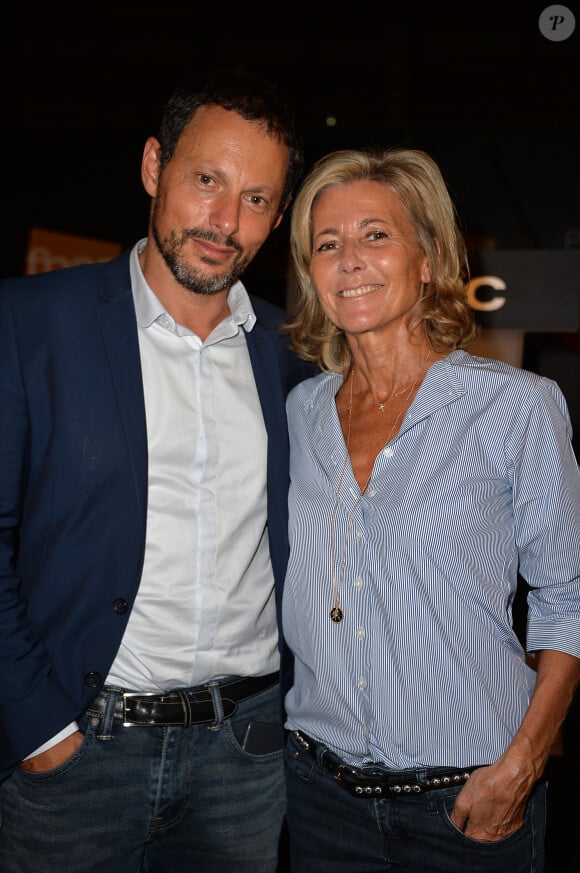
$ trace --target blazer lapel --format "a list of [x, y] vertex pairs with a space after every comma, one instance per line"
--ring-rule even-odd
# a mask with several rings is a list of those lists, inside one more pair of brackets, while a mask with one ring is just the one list
[[147, 505], [147, 435], [144, 399], [136, 318], [130, 282], [129, 257], [127, 253], [106, 266], [103, 285], [97, 307], [97, 317], [99, 321], [110, 367], [113, 384], [117, 397], [119, 411], [127, 439], [128, 454], [132, 468], [137, 497], [143, 521], [145, 521]]
[[252, 367], [266, 427], [269, 439], [268, 446], [268, 458], [275, 456], [270, 453], [280, 450], [280, 440], [287, 446], [287, 434], [285, 412], [285, 397], [283, 392], [279, 370], [276, 358], [276, 351], [273, 346], [274, 339], [258, 322], [246, 336]]

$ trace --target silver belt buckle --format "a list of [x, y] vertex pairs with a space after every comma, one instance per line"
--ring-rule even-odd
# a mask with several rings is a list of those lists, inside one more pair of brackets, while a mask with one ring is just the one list
[[159, 696], [159, 692], [122, 692], [123, 704], [123, 726], [127, 727], [136, 726], [144, 726], [127, 720], [126, 700], [129, 698], [140, 697], [154, 697]]

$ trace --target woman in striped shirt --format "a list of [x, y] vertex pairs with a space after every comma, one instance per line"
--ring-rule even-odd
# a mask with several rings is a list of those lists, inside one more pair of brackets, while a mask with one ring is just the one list
[[[286, 697], [288, 821], [293, 873], [367, 873], [371, 871], [537, 873], [544, 868], [545, 764], [580, 677], [580, 622], [579, 477], [566, 402], [555, 382], [496, 360], [475, 357], [467, 351], [477, 332], [466, 299], [468, 262], [454, 207], [438, 166], [426, 153], [409, 148], [379, 152], [343, 150], [322, 158], [306, 177], [292, 210], [291, 245], [299, 288], [299, 306], [288, 333], [301, 357], [318, 363], [323, 372], [293, 389], [287, 405], [291, 444], [290, 557], [283, 602], [284, 632], [295, 659], [294, 683]], [[520, 575], [529, 588], [526, 653], [513, 627], [512, 608]]]

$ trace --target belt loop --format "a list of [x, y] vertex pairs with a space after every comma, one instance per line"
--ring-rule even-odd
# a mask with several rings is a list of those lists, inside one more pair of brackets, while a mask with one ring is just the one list
[[317, 748], [316, 755], [318, 761], [322, 766], [326, 766], [325, 761], [327, 761], [329, 757], [333, 757], [331, 751], [325, 747], [320, 747], [322, 748]]
[[182, 705], [184, 712], [184, 726], [187, 727], [192, 724], [192, 719], [191, 704], [186, 691], [182, 690], [178, 690], [177, 694]]
[[416, 779], [418, 784], [425, 788], [427, 787], [427, 772], [426, 768], [419, 768], [416, 772]]
[[117, 700], [118, 698], [118, 692], [108, 689], [104, 689], [100, 692], [100, 696], [105, 698], [105, 707], [101, 719], [100, 729], [95, 733], [98, 740], [109, 740], [113, 739], [113, 725]]
[[217, 679], [206, 684], [206, 687], [211, 697], [214, 709], [215, 720], [212, 724], [208, 725], [208, 729], [213, 730], [218, 730], [223, 726], [224, 718], [223, 704], [220, 689], [220, 684]]

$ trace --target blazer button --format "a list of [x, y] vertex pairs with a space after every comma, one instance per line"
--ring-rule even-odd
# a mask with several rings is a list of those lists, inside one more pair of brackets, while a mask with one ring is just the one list
[[98, 687], [102, 683], [102, 679], [101, 675], [97, 672], [89, 672], [85, 677], [85, 683], [88, 687], [93, 688]]
[[124, 614], [127, 610], [128, 606], [127, 601], [121, 598], [116, 598], [113, 604], [113, 607], [115, 612], [120, 615]]

